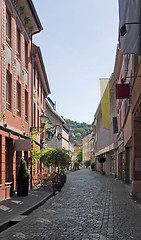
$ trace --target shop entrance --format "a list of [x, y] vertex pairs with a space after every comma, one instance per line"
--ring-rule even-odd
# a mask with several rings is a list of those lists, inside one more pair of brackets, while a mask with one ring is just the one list
[[13, 152], [14, 154], [13, 147], [13, 139], [6, 137], [5, 140], [5, 182], [12, 182], [13, 180]]

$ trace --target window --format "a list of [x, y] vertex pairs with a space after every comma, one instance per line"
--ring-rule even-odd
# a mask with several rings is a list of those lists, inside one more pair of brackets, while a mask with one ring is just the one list
[[0, 135], [0, 183], [2, 183], [2, 135]]
[[129, 104], [133, 103], [132, 102], [132, 98], [131, 89], [133, 80], [132, 75], [132, 69], [130, 72], [130, 82], [129, 80], [130, 88], [130, 93]]
[[19, 83], [17, 83], [17, 98], [16, 96], [17, 104], [17, 115], [20, 116], [21, 116], [21, 84]]
[[37, 84], [37, 93], [39, 97], [39, 77], [38, 75]]
[[11, 16], [9, 12], [7, 10], [6, 15], [6, 39], [9, 44], [10, 44], [11, 40]]
[[43, 89], [43, 107], [45, 105], [45, 101], [46, 95], [45, 91]]
[[25, 89], [25, 120], [28, 121], [28, 93]]
[[36, 85], [36, 67], [34, 65], [34, 88]]
[[137, 71], [139, 59], [137, 54], [134, 54], [134, 74], [135, 76]]
[[28, 73], [25, 69], [25, 85], [27, 88], [28, 84]]
[[12, 85], [11, 80], [11, 73], [10, 75], [7, 71], [6, 78], [6, 108], [9, 110], [11, 110], [11, 89]]
[[42, 95], [43, 93], [43, 89], [41, 85], [41, 104], [43, 99]]
[[21, 78], [21, 63], [18, 59], [16, 60], [17, 66], [17, 77], [20, 78]]
[[125, 57], [124, 61], [125, 73], [125, 78], [127, 76], [128, 68], [129, 61], [130, 57], [130, 54], [127, 54]]
[[12, 53], [11, 49], [7, 44], [6, 46], [6, 60], [7, 66], [9, 70], [12, 68]]
[[33, 109], [34, 113], [33, 125], [35, 128], [36, 124], [36, 107], [34, 102], [34, 111]]
[[39, 111], [38, 109], [37, 118], [37, 125], [39, 128]]
[[25, 42], [25, 67], [28, 68], [28, 45], [26, 41]]
[[125, 105], [125, 118], [126, 116], [129, 104], [129, 99], [126, 99], [124, 103]]
[[17, 49], [16, 48], [17, 52], [17, 55], [20, 59], [21, 51], [21, 40], [20, 31], [17, 26], [17, 47], [16, 45]]
[[5, 182], [11, 182], [12, 180], [12, 176], [11, 172], [13, 172], [13, 139], [8, 137], [5, 137]]

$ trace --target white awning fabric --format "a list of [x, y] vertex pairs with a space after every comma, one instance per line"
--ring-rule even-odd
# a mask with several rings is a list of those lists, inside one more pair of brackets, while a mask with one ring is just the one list
[[141, 45], [140, 41], [141, 37], [141, 0], [119, 0], [119, 26], [120, 30], [121, 28], [125, 23], [126, 31], [126, 32], [124, 36], [121, 36], [120, 40], [121, 42], [121, 50], [122, 54], [140, 54], [141, 52]]

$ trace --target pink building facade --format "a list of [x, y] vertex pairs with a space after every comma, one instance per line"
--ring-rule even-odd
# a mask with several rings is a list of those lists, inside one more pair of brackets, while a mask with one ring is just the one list
[[[131, 94], [129, 98], [119, 99], [116, 100], [117, 106], [117, 114], [118, 124], [117, 145], [117, 150], [118, 150], [117, 154], [117, 158], [118, 172], [117, 174], [119, 179], [126, 183], [130, 183], [132, 180], [132, 140], [131, 115]], [[120, 49], [118, 44], [117, 51], [117, 57], [118, 61], [116, 63], [115, 68], [117, 72], [116, 81], [117, 84], [121, 84], [123, 80], [127, 76], [131, 76], [132, 72], [132, 68], [133, 60], [132, 56], [128, 55], [125, 56], [121, 55]], [[126, 83], [122, 83], [125, 84], [130, 84], [130, 88], [132, 84], [132, 77], [127, 77], [126, 79]]]
[[33, 4], [31, 0], [18, 2], [10, 0], [0, 0], [0, 44], [1, 48], [0, 69], [1, 74], [0, 77], [0, 89], [1, 93], [0, 100], [0, 109], [1, 113], [0, 120], [0, 200], [10, 197], [14, 192], [16, 188], [16, 177], [21, 156], [23, 155], [28, 163], [29, 151], [30, 147], [25, 144], [21, 150], [15, 143], [16, 140], [25, 140], [24, 143], [28, 143], [30, 132], [30, 127], [32, 123], [32, 73], [32, 60], [31, 56], [32, 46], [32, 35], [42, 30], [42, 27]]

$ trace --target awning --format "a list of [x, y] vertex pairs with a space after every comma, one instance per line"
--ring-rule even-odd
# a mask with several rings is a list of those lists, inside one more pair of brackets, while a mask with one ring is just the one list
[[124, 54], [139, 54], [141, 53], [140, 42], [141, 37], [140, 34], [141, 23], [140, 19], [141, 9], [141, 1], [139, 0], [119, 0], [119, 27], [121, 31], [121, 53]]

